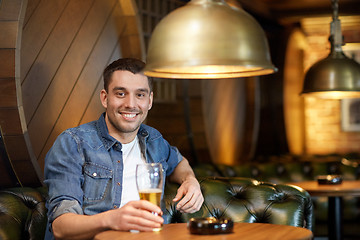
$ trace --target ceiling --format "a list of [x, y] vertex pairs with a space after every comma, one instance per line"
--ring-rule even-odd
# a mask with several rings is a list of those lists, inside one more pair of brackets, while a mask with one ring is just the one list
[[[306, 35], [329, 35], [330, 29], [330, 23], [332, 20], [332, 15], [333, 13], [331, 0], [226, 0], [227, 3], [240, 5], [248, 12], [262, 18], [275, 21], [282, 25], [287, 25], [297, 23], [299, 23]], [[338, 3], [339, 17], [341, 21], [342, 30], [346, 41], [360, 43], [360, 0], [339, 0]], [[347, 35], [352, 36], [352, 38], [347, 37]]]
[[[230, 0], [233, 1], [237, 1], [246, 9], [267, 18], [276, 19], [282, 22], [294, 22], [298, 21], [303, 18], [312, 17], [331, 16], [332, 12], [331, 4], [331, 0]], [[339, 0], [339, 15], [360, 15], [360, 0]]]
[[[230, 5], [241, 7], [246, 11], [258, 19], [261, 18], [262, 22], [267, 21], [274, 21], [281, 25], [285, 25], [300, 24], [301, 28], [306, 36], [321, 35], [328, 37], [330, 33], [330, 23], [332, 20], [333, 9], [332, 8], [332, 0], [223, 0]], [[345, 43], [357, 44], [355, 48], [360, 49], [360, 0], [338, 0], [339, 19], [341, 20], [341, 28]], [[192, 0], [175, 0], [185, 4]]]
[[[241, 7], [249, 13], [268, 20], [274, 20], [282, 24], [300, 23], [304, 19], [318, 19], [324, 17], [329, 24], [328, 18], [329, 20], [332, 15], [332, 0], [223, 0], [231, 5], [236, 5]], [[354, 18], [350, 24], [360, 31], [360, 9], [360, 0], [338, 0], [339, 18], [346, 16], [348, 20]], [[186, 3], [192, 0], [177, 0], [184, 3]]]

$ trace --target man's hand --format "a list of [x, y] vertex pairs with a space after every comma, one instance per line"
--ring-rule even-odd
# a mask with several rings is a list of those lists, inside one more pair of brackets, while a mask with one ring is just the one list
[[185, 179], [185, 180], [181, 185], [177, 191], [177, 193], [174, 199], [172, 200], [175, 202], [181, 200], [177, 205], [176, 207], [180, 212], [191, 213], [197, 212], [201, 207], [204, 200], [203, 196], [201, 192], [200, 186], [197, 180], [194, 176], [190, 176]]
[[138, 201], [132, 201], [123, 206], [122, 208], [110, 211], [111, 217], [109, 218], [110, 222], [111, 229], [118, 230], [127, 231], [132, 230], [147, 231], [151, 231], [155, 228], [160, 228], [163, 223], [162, 213], [161, 209], [157, 206], [149, 202], [144, 200]]
[[91, 239], [98, 233], [109, 229], [127, 231], [132, 230], [147, 231], [151, 231], [155, 228], [159, 228], [163, 223], [162, 212], [160, 208], [154, 204], [144, 200], [134, 201], [128, 203], [121, 208], [107, 211], [93, 215], [81, 215], [73, 213], [66, 213], [56, 218], [52, 224], [52, 229], [56, 239]]

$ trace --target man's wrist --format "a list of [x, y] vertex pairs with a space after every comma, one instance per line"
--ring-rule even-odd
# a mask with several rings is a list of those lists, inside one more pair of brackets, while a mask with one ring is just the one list
[[196, 175], [190, 174], [185, 177], [183, 182], [188, 181], [194, 181], [198, 182], [196, 177], [194, 176]]

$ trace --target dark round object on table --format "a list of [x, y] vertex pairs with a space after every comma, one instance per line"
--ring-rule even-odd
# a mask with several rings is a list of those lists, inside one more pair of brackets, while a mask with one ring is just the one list
[[219, 219], [213, 217], [210, 217], [206, 218], [191, 218], [188, 223], [188, 228], [191, 234], [207, 235], [218, 234], [223, 234], [232, 233], [233, 231], [233, 227], [234, 225], [232, 220], [223, 218]]

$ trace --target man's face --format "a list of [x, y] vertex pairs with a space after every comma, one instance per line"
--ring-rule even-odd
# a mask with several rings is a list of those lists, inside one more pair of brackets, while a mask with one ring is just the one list
[[101, 92], [101, 100], [102, 104], [106, 109], [106, 118], [105, 118], [110, 135], [116, 138], [123, 143], [133, 140], [142, 122], [146, 119], [148, 112], [152, 106], [153, 94], [150, 90], [147, 77], [142, 74], [134, 74], [128, 71], [117, 70], [113, 73], [107, 92], [103, 89]]

